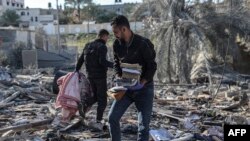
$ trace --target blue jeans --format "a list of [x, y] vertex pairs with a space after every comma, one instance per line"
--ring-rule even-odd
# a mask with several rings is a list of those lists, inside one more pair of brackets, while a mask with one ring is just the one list
[[140, 141], [148, 141], [149, 139], [149, 125], [152, 111], [154, 92], [154, 88], [153, 83], [152, 83], [145, 85], [144, 88], [138, 91], [131, 92], [127, 92], [122, 99], [118, 101], [114, 101], [110, 110], [109, 117], [109, 123], [110, 133], [112, 141], [121, 141], [120, 120], [122, 116], [130, 105], [134, 102], [138, 112], [138, 136], [137, 140]]

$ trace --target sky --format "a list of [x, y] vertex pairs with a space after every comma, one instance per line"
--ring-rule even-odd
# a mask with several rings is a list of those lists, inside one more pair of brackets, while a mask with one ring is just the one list
[[[55, 8], [56, 8], [56, 0], [24, 0], [25, 2], [25, 7], [29, 6], [27, 7], [32, 8], [48, 8], [48, 3], [50, 2], [52, 3], [52, 7]], [[116, 0], [93, 0], [94, 3], [99, 4], [105, 5], [110, 4], [114, 4], [114, 1]], [[142, 0], [122, 0], [122, 2], [142, 2]], [[64, 0], [58, 0], [59, 6], [60, 4], [62, 5], [64, 4]]]

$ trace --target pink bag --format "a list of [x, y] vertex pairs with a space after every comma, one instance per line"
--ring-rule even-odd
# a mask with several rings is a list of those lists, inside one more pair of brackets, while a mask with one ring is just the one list
[[71, 72], [61, 77], [57, 80], [57, 84], [59, 85], [59, 94], [58, 94], [55, 106], [57, 108], [62, 108], [62, 117], [64, 121], [66, 121], [70, 120], [71, 117], [75, 115], [78, 109], [78, 104], [81, 100], [80, 95], [79, 81], [78, 74], [79, 73]]

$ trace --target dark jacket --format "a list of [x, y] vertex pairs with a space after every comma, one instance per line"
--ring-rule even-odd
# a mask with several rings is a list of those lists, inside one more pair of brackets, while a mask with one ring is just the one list
[[76, 65], [76, 71], [79, 71], [83, 63], [85, 62], [85, 64], [87, 75], [88, 78], [92, 78], [97, 79], [106, 78], [107, 76], [107, 69], [108, 67], [113, 68], [113, 63], [106, 60], [107, 50], [107, 46], [105, 45], [105, 41], [101, 39], [97, 39], [94, 41], [86, 44], [84, 50], [83, 48], [83, 52], [78, 60], [77, 64]]
[[117, 39], [115, 41], [113, 45], [114, 55], [114, 67], [116, 74], [117, 74], [121, 75], [122, 73], [120, 65], [121, 62], [124, 63], [136, 64], [137, 63], [142, 66], [142, 70], [141, 79], [144, 79], [148, 81], [148, 83], [152, 81], [153, 81], [153, 77], [156, 71], [157, 67], [157, 65], [155, 61], [156, 54], [154, 48], [154, 46], [149, 39], [148, 39], [136, 34], [132, 34], [131, 40], [128, 46], [123, 42]]

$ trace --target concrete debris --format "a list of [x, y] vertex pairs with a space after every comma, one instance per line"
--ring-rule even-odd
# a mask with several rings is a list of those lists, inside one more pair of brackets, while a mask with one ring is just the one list
[[[215, 83], [211, 85], [201, 84], [164, 84], [156, 82], [154, 105], [150, 126], [150, 130], [151, 140], [172, 140], [179, 141], [192, 139], [201, 140], [223, 140], [223, 124], [249, 124], [250, 118], [249, 97], [250, 93], [250, 89], [241, 85], [221, 84], [216, 94], [215, 90], [220, 85]], [[50, 72], [45, 73], [38, 70], [33, 74], [23, 74], [18, 71], [13, 73], [13, 78], [9, 81], [0, 81], [0, 133], [0, 140], [14, 140], [18, 138], [25, 138], [32, 141], [49, 140], [108, 140], [110, 139], [107, 121], [107, 116], [113, 99], [109, 96], [108, 103], [101, 126], [91, 123], [96, 115], [96, 105], [94, 105], [86, 115], [85, 119], [81, 118], [78, 113], [72, 120], [66, 123], [60, 122], [60, 110], [56, 110], [54, 107], [55, 100], [57, 95], [53, 93], [53, 88], [54, 74]], [[121, 120], [122, 139], [127, 140], [136, 140], [138, 128], [137, 117], [135, 105], [131, 105], [128, 110], [124, 115]], [[109, 78], [106, 80], [110, 81], [113, 79]]]
[[2, 67], [0, 67], [0, 81], [11, 81], [12, 76], [11, 73], [9, 73], [7, 69]]
[[150, 134], [154, 140], [155, 141], [168, 141], [174, 138], [174, 136], [167, 130], [163, 128], [162, 128], [158, 130], [150, 130]]

